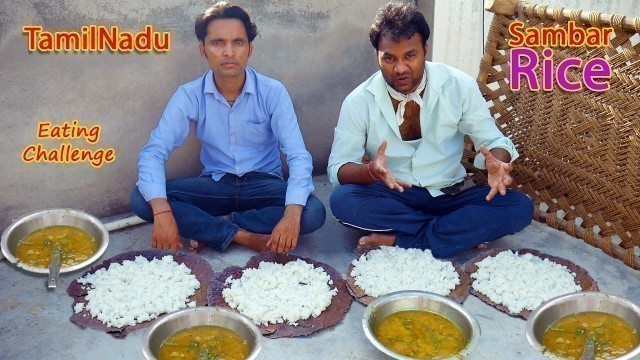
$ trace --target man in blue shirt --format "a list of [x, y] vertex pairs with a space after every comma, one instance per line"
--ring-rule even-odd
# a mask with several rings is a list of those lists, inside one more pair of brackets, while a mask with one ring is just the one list
[[[518, 155], [513, 143], [500, 132], [489, 112], [474, 79], [451, 67], [424, 61], [428, 48], [429, 26], [414, 4], [390, 3], [379, 10], [370, 31], [370, 41], [377, 51], [380, 70], [353, 91], [343, 102], [328, 163], [329, 180], [336, 188], [330, 199], [332, 212], [341, 222], [371, 232], [359, 239], [359, 246], [380, 245], [395, 245], [406, 248], [430, 249], [435, 257], [447, 257], [481, 244], [520, 230], [531, 222], [533, 210], [532, 201], [522, 193], [507, 188], [513, 182], [509, 174]], [[469, 136], [480, 151], [475, 160], [476, 167], [487, 169], [489, 186], [475, 186], [461, 164], [465, 135]], [[363, 163], [363, 157], [373, 160]]]
[[[158, 125], [139, 155], [137, 188], [132, 192], [130, 203], [133, 211], [142, 218], [153, 223], [152, 245], [155, 249], [181, 249], [180, 235], [202, 242], [223, 251], [232, 241], [259, 251], [288, 252], [296, 247], [299, 234], [313, 232], [324, 223], [326, 213], [323, 204], [311, 193], [314, 189], [311, 176], [312, 159], [305, 147], [291, 100], [284, 86], [279, 82], [264, 76], [247, 66], [258, 30], [242, 7], [220, 2], [207, 9], [197, 17], [195, 25], [201, 56], [206, 59], [211, 69], [195, 80], [180, 86], [169, 102]], [[171, 180], [165, 180], [164, 164], [173, 150], [183, 144], [189, 132], [190, 124], [195, 124], [195, 133], [202, 146], [200, 156], [204, 168], [200, 177]], [[285, 154], [289, 170], [288, 181], [283, 180], [279, 149]]]

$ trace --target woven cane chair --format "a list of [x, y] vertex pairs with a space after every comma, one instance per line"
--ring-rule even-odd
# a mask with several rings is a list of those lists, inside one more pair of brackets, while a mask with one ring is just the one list
[[[513, 172], [514, 186], [530, 196], [535, 204], [534, 219], [582, 240], [635, 269], [640, 269], [640, 101], [640, 19], [528, 3], [517, 2], [517, 16], [494, 15], [480, 66], [478, 84], [498, 125], [516, 144], [521, 156], [515, 163]], [[523, 21], [526, 27], [566, 27], [569, 20], [586, 27], [613, 27], [615, 32], [608, 47], [553, 47], [555, 64], [568, 57], [575, 57], [587, 60], [596, 57], [605, 58], [611, 66], [610, 91], [594, 92], [583, 86], [583, 90], [572, 92], [561, 91], [557, 86], [553, 91], [531, 91], [526, 84], [518, 91], [511, 91], [509, 85], [509, 24], [516, 20]], [[462, 164], [471, 169], [475, 152], [468, 141]], [[582, 79], [581, 69], [575, 70], [568, 78], [575, 80]]]

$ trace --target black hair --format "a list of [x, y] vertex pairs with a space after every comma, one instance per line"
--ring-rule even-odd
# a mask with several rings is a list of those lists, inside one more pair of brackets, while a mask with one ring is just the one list
[[207, 28], [210, 22], [219, 19], [237, 19], [241, 21], [245, 28], [249, 42], [252, 42], [258, 34], [256, 25], [252, 22], [248, 13], [241, 7], [236, 5], [232, 5], [225, 1], [220, 1], [205, 10], [196, 17], [195, 26], [195, 32], [197, 37], [200, 42], [204, 43], [207, 32]]
[[423, 15], [416, 6], [410, 3], [391, 2], [379, 9], [369, 32], [369, 37], [372, 44], [378, 51], [380, 38], [384, 35], [389, 35], [394, 41], [398, 41], [403, 38], [410, 38], [417, 33], [421, 35], [423, 48], [429, 38], [430, 32], [429, 26]]

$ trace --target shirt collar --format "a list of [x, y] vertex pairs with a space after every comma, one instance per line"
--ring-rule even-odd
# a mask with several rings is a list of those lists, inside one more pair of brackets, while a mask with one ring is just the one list
[[[366, 87], [367, 91], [374, 95], [375, 100], [389, 126], [399, 138], [402, 138], [399, 129], [398, 123], [391, 99], [387, 89], [386, 82], [381, 72], [379, 71], [373, 75], [370, 82]], [[429, 62], [425, 62], [426, 80], [426, 87], [422, 98], [426, 99], [427, 97], [436, 98], [441, 91], [442, 87], [449, 77], [446, 73], [437, 70], [433, 64]]]
[[[244, 85], [239, 97], [243, 96], [244, 93], [256, 94], [256, 77], [255, 70], [248, 66], [245, 70], [246, 77]], [[205, 75], [204, 82], [204, 93], [210, 93], [220, 100], [224, 100], [223, 96], [220, 93], [216, 87], [213, 80], [213, 70], [208, 70]]]

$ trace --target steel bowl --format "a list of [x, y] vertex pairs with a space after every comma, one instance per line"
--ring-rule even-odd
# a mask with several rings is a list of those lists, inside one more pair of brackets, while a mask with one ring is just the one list
[[162, 344], [168, 337], [181, 330], [195, 326], [217, 326], [224, 327], [233, 331], [246, 340], [249, 350], [248, 360], [256, 359], [262, 348], [262, 336], [261, 332], [255, 324], [247, 317], [237, 312], [230, 309], [219, 307], [196, 307], [179, 310], [169, 314], [158, 320], [148, 328], [143, 337], [143, 346], [142, 350], [146, 359], [155, 359]]
[[[541, 352], [547, 357], [553, 359], [562, 359], [547, 351], [541, 344], [542, 338], [544, 333], [551, 324], [563, 317], [575, 313], [589, 311], [605, 312], [619, 317], [624, 320], [640, 334], [640, 306], [630, 300], [620, 296], [599, 292], [580, 292], [576, 293], [558, 296], [543, 303], [533, 311], [527, 321], [526, 328], [526, 336], [528, 341], [535, 350]], [[616, 359], [627, 360], [640, 358], [640, 344], [623, 356]]]
[[0, 244], [1, 250], [6, 259], [15, 264], [19, 267], [30, 272], [47, 274], [50, 268], [46, 268], [31, 266], [19, 261], [15, 255], [16, 248], [18, 244], [25, 236], [34, 231], [44, 227], [60, 225], [76, 227], [83, 230], [93, 237], [98, 244], [97, 250], [91, 257], [80, 263], [70, 266], [61, 267], [60, 273], [70, 272], [87, 266], [99, 259], [106, 250], [109, 240], [109, 236], [108, 232], [102, 223], [95, 217], [82, 211], [73, 209], [50, 209], [33, 213], [25, 216], [15, 221], [6, 228], [2, 234]]
[[421, 310], [433, 312], [447, 318], [455, 324], [467, 340], [467, 345], [458, 354], [454, 355], [449, 359], [461, 359], [469, 355], [478, 343], [480, 335], [480, 328], [476, 319], [461, 306], [448, 298], [429, 292], [409, 290], [395, 292], [379, 297], [370, 303], [365, 310], [362, 322], [364, 332], [368, 340], [379, 350], [395, 359], [412, 359], [412, 358], [393, 352], [378, 341], [374, 334], [374, 330], [383, 319], [395, 312], [409, 310]]

